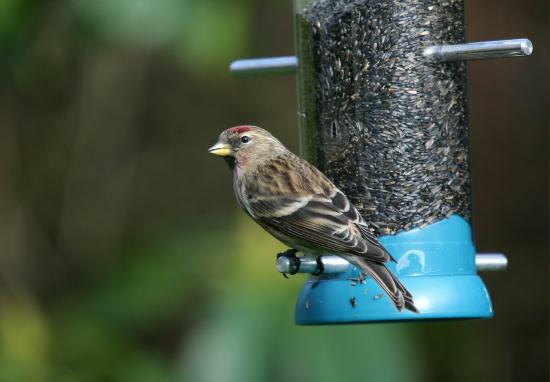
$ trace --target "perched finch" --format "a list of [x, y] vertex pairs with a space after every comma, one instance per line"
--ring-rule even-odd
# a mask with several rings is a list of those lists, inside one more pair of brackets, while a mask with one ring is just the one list
[[323, 254], [332, 253], [342, 257], [373, 278], [389, 296], [399, 311], [405, 308], [414, 312], [418, 312], [413, 302], [413, 297], [397, 278], [383, 264], [389, 261], [395, 261], [368, 229], [365, 221], [343, 193], [323, 174], [314, 166], [287, 150], [283, 144], [265, 130], [254, 126], [238, 126], [226, 130], [220, 134], [218, 141], [208, 151], [225, 159], [233, 173], [233, 187], [237, 202], [250, 217], [276, 238], [294, 250], [319, 256]]

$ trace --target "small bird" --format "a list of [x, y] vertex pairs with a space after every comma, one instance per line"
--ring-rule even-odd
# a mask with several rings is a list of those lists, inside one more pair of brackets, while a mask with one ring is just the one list
[[256, 126], [243, 125], [227, 129], [221, 133], [217, 141], [208, 151], [213, 154], [223, 157], [233, 172], [233, 187], [237, 202], [244, 211], [265, 230], [283, 243], [291, 248], [290, 253], [298, 251], [319, 256], [328, 253], [333, 253], [345, 259], [373, 278], [389, 296], [398, 310], [407, 309], [414, 312], [419, 312], [414, 304], [412, 295], [385, 266], [386, 261], [396, 261], [382, 246], [377, 239], [369, 230], [365, 221], [348, 199], [327, 177], [311, 164], [292, 153], [268, 131]]

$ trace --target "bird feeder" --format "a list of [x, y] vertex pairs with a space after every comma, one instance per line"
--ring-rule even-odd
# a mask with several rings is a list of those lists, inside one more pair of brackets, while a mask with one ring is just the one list
[[277, 260], [277, 269], [284, 273], [311, 273], [297, 300], [296, 324], [331, 324], [405, 320], [493, 317], [493, 310], [489, 294], [477, 271], [506, 269], [507, 259], [503, 254], [476, 254], [471, 227], [471, 179], [469, 157], [466, 60], [528, 56], [533, 50], [530, 40], [524, 39], [465, 43], [463, 0], [441, 2], [349, 0], [295, 0], [296, 56], [234, 61], [229, 69], [236, 75], [297, 72], [298, 85], [300, 138], [302, 155], [327, 175], [353, 202], [384, 246], [398, 262], [386, 264], [412, 294], [420, 313], [399, 312], [376, 283], [340, 257], [328, 254], [317, 260], [306, 255], [296, 258], [281, 255]]

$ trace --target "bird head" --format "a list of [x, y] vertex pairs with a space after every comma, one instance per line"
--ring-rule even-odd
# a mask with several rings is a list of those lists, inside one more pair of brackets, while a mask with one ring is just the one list
[[255, 126], [243, 125], [230, 128], [221, 133], [216, 143], [208, 149], [209, 153], [223, 157], [231, 167], [237, 166], [251, 166], [256, 164], [279, 153], [286, 151], [286, 148], [278, 140], [265, 130]]

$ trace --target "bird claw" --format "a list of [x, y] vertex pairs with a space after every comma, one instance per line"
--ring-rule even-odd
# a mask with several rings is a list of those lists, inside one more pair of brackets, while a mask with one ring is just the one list
[[292, 248], [289, 248], [289, 249], [283, 252], [278, 253], [277, 255], [277, 259], [283, 256], [290, 257], [296, 257], [297, 250]]
[[318, 256], [316, 259], [317, 267], [317, 271], [314, 273], [312, 273], [313, 276], [317, 276], [321, 275], [324, 271], [324, 265], [321, 259], [321, 256]]

